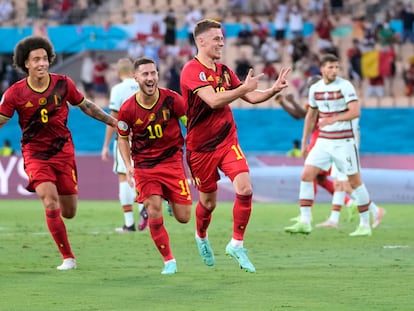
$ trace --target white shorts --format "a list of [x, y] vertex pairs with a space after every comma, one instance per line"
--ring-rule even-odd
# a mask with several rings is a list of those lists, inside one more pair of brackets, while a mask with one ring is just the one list
[[318, 138], [315, 144], [306, 158], [305, 165], [310, 165], [315, 166], [327, 172], [331, 166], [335, 165], [338, 172], [347, 176], [357, 174], [360, 170], [359, 156], [357, 147], [353, 138], [341, 139], [332, 139]]
[[[119, 149], [118, 147], [117, 140], [115, 140], [113, 146], [114, 163], [113, 164], [113, 172], [117, 174], [126, 174], [126, 168]], [[132, 159], [131, 162], [132, 164]]]
[[340, 181], [348, 181], [348, 176], [344, 173], [339, 172], [339, 171], [336, 166], [334, 162], [331, 167], [330, 176], [334, 179]]

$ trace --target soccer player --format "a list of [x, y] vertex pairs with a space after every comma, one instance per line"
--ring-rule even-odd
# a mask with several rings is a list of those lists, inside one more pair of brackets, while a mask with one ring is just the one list
[[[311, 86], [309, 91], [308, 100], [310, 108], [306, 114], [302, 140], [302, 152], [306, 158], [299, 191], [301, 219], [295, 225], [285, 228], [286, 233], [311, 233], [311, 216], [314, 199], [313, 181], [321, 170], [328, 170], [333, 163], [340, 173], [347, 175], [360, 214], [360, 222], [358, 228], [349, 236], [368, 236], [372, 234], [369, 215], [370, 196], [361, 178], [359, 156], [353, 120], [360, 117], [360, 108], [356, 92], [352, 84], [347, 80], [337, 76], [339, 69], [339, 62], [337, 56], [330, 54], [326, 54], [321, 59], [321, 69], [322, 79]], [[313, 148], [309, 152], [307, 142], [317, 118], [320, 130], [319, 136]]]
[[[113, 167], [113, 171], [118, 175], [119, 187], [119, 198], [121, 206], [123, 210], [124, 218], [124, 226], [114, 230], [117, 232], [132, 232], [136, 231], [133, 208], [136, 197], [135, 187], [129, 185], [126, 176], [126, 169], [123, 160], [119, 151], [117, 139], [115, 139], [113, 147], [114, 162]], [[118, 60], [116, 67], [118, 75], [121, 81], [121, 82], [113, 86], [110, 93], [109, 107], [111, 115], [117, 119], [119, 110], [123, 102], [138, 91], [138, 85], [134, 78], [134, 73], [133, 62], [128, 58], [122, 58]], [[114, 128], [110, 126], [106, 127], [104, 142], [101, 154], [103, 160], [107, 160], [109, 157], [109, 146], [115, 132]], [[147, 227], [148, 217], [146, 210], [143, 208], [143, 204], [139, 203], [138, 207], [140, 212], [140, 220], [138, 226], [138, 230], [142, 231]]]
[[[316, 225], [316, 227], [334, 228], [338, 227], [341, 208], [344, 202], [347, 208], [348, 214], [348, 222], [354, 218], [355, 202], [351, 197], [353, 190], [349, 184], [347, 175], [342, 173], [337, 170], [335, 164], [327, 171], [320, 171], [317, 176], [314, 182], [314, 190], [316, 196], [316, 183], [327, 190], [332, 196], [332, 204], [331, 213], [328, 219], [321, 223]], [[293, 99], [293, 95], [289, 94], [286, 97], [286, 102], [281, 94], [275, 99], [291, 116], [297, 119], [305, 118], [308, 106], [310, 105], [306, 105], [306, 109]], [[369, 209], [373, 217], [372, 227], [375, 228], [379, 226], [385, 212], [383, 208], [377, 206], [374, 201], [370, 201]], [[310, 151], [316, 142], [319, 134], [318, 118], [313, 128], [307, 150]], [[357, 144], [358, 148], [360, 139], [359, 118], [354, 118], [352, 126]], [[322, 78], [320, 75], [316, 75], [309, 78], [307, 84], [308, 88]], [[296, 222], [300, 220], [300, 216], [290, 219]], [[329, 175], [334, 178], [333, 182], [326, 177]]]
[[30, 36], [22, 40], [16, 45], [14, 53], [14, 65], [28, 76], [14, 84], [5, 92], [0, 103], [0, 128], [17, 112], [22, 133], [21, 146], [25, 171], [29, 178], [28, 190], [37, 194], [44, 206], [47, 226], [63, 258], [63, 263], [56, 268], [60, 270], [76, 269], [76, 260], [70, 245], [64, 221], [61, 216], [72, 219], [76, 214], [77, 204], [78, 183], [73, 141], [67, 125], [69, 107], [68, 103], [80, 108], [84, 113], [111, 126], [116, 126], [116, 119], [106, 113], [98, 106], [86, 98], [76, 87], [74, 82], [68, 76], [49, 73], [49, 67], [55, 57], [53, 46], [45, 37]]
[[[323, 188], [332, 195], [332, 217], [338, 216], [336, 223], [330, 220], [319, 225], [322, 227], [337, 227], [339, 219], [339, 213], [342, 207], [343, 201], [348, 209], [349, 220], [352, 218], [353, 201], [348, 194], [342, 201], [342, 194], [338, 195], [340, 191], [343, 192], [344, 185], [342, 185], [343, 182], [336, 179], [333, 181], [328, 178], [331, 172], [331, 168], [327, 171], [320, 171], [313, 182], [314, 184], [314, 193], [317, 194], [317, 185]], [[289, 94], [284, 97], [281, 93], [275, 99], [277, 103], [281, 105], [283, 109], [287, 112], [294, 118], [299, 120], [305, 118], [309, 106], [307, 103], [306, 108], [300, 105], [294, 98], [292, 94]], [[311, 150], [315, 143], [319, 135], [319, 128], [317, 122], [314, 124], [308, 145], [308, 150]], [[307, 82], [307, 89], [322, 78], [320, 75], [316, 75], [309, 78]], [[293, 221], [297, 221], [301, 218], [299, 217], [292, 218]]]
[[[120, 109], [118, 116], [118, 144], [123, 159], [126, 165], [127, 179], [132, 187], [134, 178], [139, 202], [143, 202], [148, 214], [149, 231], [154, 243], [164, 260], [164, 267], [161, 274], [173, 274], [177, 272], [177, 264], [170, 247], [169, 236], [164, 224], [162, 209], [163, 198], [169, 201], [174, 216], [179, 223], [186, 223], [190, 220], [192, 200], [183, 166], [183, 147], [184, 141], [179, 120], [186, 126], [185, 106], [182, 96], [171, 90], [158, 87], [158, 73], [155, 62], [148, 58], [139, 58], [134, 63], [135, 79], [139, 86], [139, 91], [124, 102]], [[133, 167], [129, 160], [132, 155]], [[131, 135], [132, 146], [130, 146], [129, 139]]]
[[199, 201], [196, 207], [196, 230], [195, 237], [201, 258], [206, 266], [213, 266], [215, 262], [214, 253], [209, 242], [207, 233], [213, 212], [217, 204], [217, 182], [220, 178], [219, 169], [232, 181], [236, 194], [233, 210], [233, 230], [232, 239], [227, 245], [225, 250], [226, 254], [236, 259], [243, 270], [250, 272], [256, 272], [255, 268], [247, 256], [247, 252], [243, 244], [245, 232], [250, 217], [252, 205], [252, 187], [250, 179], [248, 164], [239, 144], [237, 135], [236, 126], [229, 103], [239, 98], [253, 104], [264, 102], [288, 86], [286, 77], [291, 68], [283, 68], [280, 72], [279, 77], [270, 88], [263, 90], [258, 90], [258, 80], [263, 74], [253, 77], [251, 68], [243, 84], [233, 71], [222, 63], [218, 62], [222, 55], [224, 40], [221, 23], [209, 19], [205, 19], [198, 22], [195, 28], [194, 35], [198, 52], [196, 56], [185, 65], [181, 74], [181, 87], [183, 96], [188, 105], [187, 115], [188, 119], [186, 142], [186, 153], [188, 165], [199, 193]]

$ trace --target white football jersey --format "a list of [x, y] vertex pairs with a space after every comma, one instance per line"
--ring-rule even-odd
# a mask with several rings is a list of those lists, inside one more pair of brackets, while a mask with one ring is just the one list
[[[326, 85], [323, 79], [312, 85], [309, 90], [308, 100], [310, 107], [319, 109], [319, 118], [331, 116], [341, 112], [346, 111], [350, 102], [359, 100], [358, 99], [356, 91], [353, 85], [348, 80], [338, 77], [332, 82]], [[331, 132], [335, 139], [335, 133], [355, 131], [354, 127], [355, 123], [351, 121], [340, 121], [333, 124], [325, 126], [322, 131], [325, 132]]]
[[131, 78], [126, 78], [121, 82], [117, 84], [112, 87], [110, 96], [109, 109], [118, 112], [123, 102], [134, 94], [139, 90], [139, 87], [135, 79]]

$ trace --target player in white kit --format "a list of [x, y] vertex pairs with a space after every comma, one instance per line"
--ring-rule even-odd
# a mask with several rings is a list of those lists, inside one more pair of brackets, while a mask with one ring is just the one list
[[[352, 189], [349, 184], [348, 177], [345, 173], [341, 173], [336, 167], [334, 163], [331, 168], [331, 172], [330, 175], [334, 178], [335, 188], [336, 189], [334, 194], [333, 201], [335, 200], [341, 204], [344, 200], [346, 194], [352, 195]], [[385, 213], [384, 209], [376, 205], [374, 201], [371, 200], [369, 207], [369, 211], [371, 212], [372, 220], [372, 228], [375, 228], [379, 226], [383, 217]], [[316, 227], [330, 227], [337, 228], [339, 221], [339, 215], [340, 211], [338, 211], [333, 208], [329, 217], [326, 221], [316, 225]], [[359, 149], [360, 143], [360, 137], [359, 118], [352, 119], [352, 127], [354, 132], [354, 136], [356, 143], [356, 145]], [[353, 210], [353, 206], [349, 208]]]
[[[285, 232], [307, 234], [311, 232], [312, 207], [314, 199], [313, 181], [320, 170], [328, 170], [333, 163], [340, 173], [347, 175], [350, 185], [353, 190], [353, 195], [358, 206], [360, 218], [360, 223], [356, 230], [349, 236], [366, 236], [371, 235], [371, 229], [368, 209], [371, 201], [367, 190], [361, 178], [359, 156], [353, 120], [360, 117], [360, 108], [355, 88], [349, 81], [337, 76], [339, 69], [339, 61], [335, 55], [328, 54], [321, 57], [321, 69], [322, 79], [310, 87], [308, 98], [309, 106], [305, 119], [302, 141], [302, 153], [306, 157], [304, 169], [301, 178], [300, 191], [299, 195], [301, 218], [295, 225], [285, 228]], [[320, 133], [315, 145], [309, 153], [307, 143], [317, 117], [319, 120]]]

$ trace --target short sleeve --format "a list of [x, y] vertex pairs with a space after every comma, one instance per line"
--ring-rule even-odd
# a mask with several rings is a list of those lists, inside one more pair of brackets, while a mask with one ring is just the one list
[[187, 109], [187, 107], [182, 96], [177, 93], [174, 92], [175, 96], [174, 101], [174, 108], [175, 114], [179, 117], [186, 115]]
[[315, 108], [317, 108], [318, 107], [316, 103], [314, 93], [315, 93], [314, 88], [315, 83], [314, 85], [311, 86], [309, 90], [308, 97], [308, 107]]
[[210, 85], [210, 84], [207, 80], [207, 78], [206, 73], [202, 70], [200, 69], [201, 67], [193, 65], [194, 64], [189, 64], [182, 73], [181, 76], [181, 82], [182, 88], [185, 88], [193, 92], [195, 92], [199, 89]]
[[2, 116], [4, 118], [8, 119], [12, 118], [15, 110], [14, 106], [11, 100], [12, 97], [13, 99], [13, 96], [10, 96], [11, 89], [8, 89], [3, 95], [0, 101], [0, 116]]
[[346, 103], [347, 103], [358, 100], [357, 94], [355, 89], [351, 82], [347, 81], [344, 84], [344, 86], [342, 90], [343, 95]]
[[117, 132], [120, 137], [128, 137], [130, 132], [131, 128], [128, 116], [128, 113], [125, 108], [127, 106], [123, 105], [119, 111], [117, 125]]
[[68, 100], [72, 106], [77, 106], [83, 103], [85, 99], [84, 95], [83, 94], [76, 86], [72, 79], [67, 76], [66, 76], [68, 87]]

